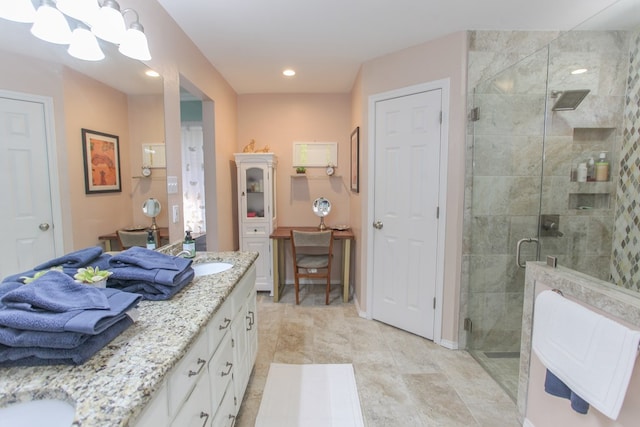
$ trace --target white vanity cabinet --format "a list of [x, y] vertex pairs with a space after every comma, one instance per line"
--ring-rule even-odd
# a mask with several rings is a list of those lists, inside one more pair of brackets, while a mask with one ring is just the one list
[[269, 291], [273, 294], [273, 281], [272, 244], [269, 236], [274, 231], [277, 224], [276, 199], [276, 187], [275, 170], [277, 163], [277, 159], [274, 153], [238, 153], [234, 155], [237, 168], [238, 195], [239, 235], [240, 250], [258, 252], [259, 256], [256, 262], [257, 269], [256, 282], [257, 291]]
[[256, 268], [253, 264], [236, 285], [232, 292], [219, 308], [205, 329], [196, 339], [187, 353], [172, 370], [150, 404], [146, 407], [135, 427], [224, 427], [233, 425], [255, 361], [255, 353], [257, 349], [257, 337], [255, 321], [256, 295], [255, 283], [256, 277]]

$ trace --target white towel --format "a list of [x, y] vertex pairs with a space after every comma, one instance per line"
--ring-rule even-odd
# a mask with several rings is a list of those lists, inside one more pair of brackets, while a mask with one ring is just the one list
[[640, 331], [633, 330], [565, 298], [552, 291], [543, 291], [537, 297], [535, 302], [532, 347], [541, 362], [573, 391], [605, 415], [614, 420], [618, 417], [634, 366], [640, 341]]

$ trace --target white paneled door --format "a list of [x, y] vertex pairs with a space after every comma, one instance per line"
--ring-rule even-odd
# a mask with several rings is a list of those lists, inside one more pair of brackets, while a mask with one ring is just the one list
[[434, 339], [436, 285], [438, 274], [438, 220], [440, 181], [440, 161], [442, 117], [442, 89], [435, 89], [378, 101], [375, 105], [375, 156], [373, 246], [373, 318], [429, 339]]
[[51, 194], [50, 189], [44, 103], [34, 102], [0, 97], [0, 181], [2, 185], [0, 195], [0, 228], [3, 241], [0, 258], [0, 277], [27, 270], [42, 262], [55, 256]]

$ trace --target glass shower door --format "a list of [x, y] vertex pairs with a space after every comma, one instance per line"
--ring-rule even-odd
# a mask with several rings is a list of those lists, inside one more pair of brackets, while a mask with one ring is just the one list
[[467, 345], [472, 354], [515, 400], [517, 392], [524, 282], [524, 269], [516, 264], [516, 246], [521, 239], [520, 263], [538, 259], [538, 231], [543, 163], [548, 49], [544, 49], [526, 58], [475, 88], [474, 101], [478, 119], [473, 122], [473, 164], [470, 182], [471, 205], [467, 227], [469, 243], [468, 262], [468, 314], [470, 330]]

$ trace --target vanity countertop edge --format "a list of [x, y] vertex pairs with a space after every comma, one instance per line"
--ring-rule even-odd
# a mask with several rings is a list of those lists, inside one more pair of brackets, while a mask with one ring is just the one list
[[48, 398], [64, 400], [75, 406], [75, 418], [73, 426], [129, 426], [133, 424], [159, 388], [170, 371], [187, 352], [193, 343], [259, 255], [254, 252], [198, 252], [193, 263], [224, 262], [233, 264], [233, 268], [217, 274], [197, 277], [169, 301], [141, 301], [138, 307], [139, 315], [137, 321], [82, 365], [76, 366], [61, 365], [49, 366], [0, 368], [0, 407], [17, 402]]

